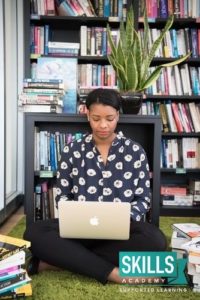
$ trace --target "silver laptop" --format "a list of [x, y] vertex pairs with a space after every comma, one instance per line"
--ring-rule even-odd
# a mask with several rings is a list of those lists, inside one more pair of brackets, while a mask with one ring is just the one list
[[88, 201], [84, 202], [76, 201], [66, 201], [62, 200], [58, 202], [59, 226], [60, 237], [66, 238], [97, 239], [101, 239], [124, 240], [129, 239], [130, 223], [130, 203], [114, 202], [104, 202]]

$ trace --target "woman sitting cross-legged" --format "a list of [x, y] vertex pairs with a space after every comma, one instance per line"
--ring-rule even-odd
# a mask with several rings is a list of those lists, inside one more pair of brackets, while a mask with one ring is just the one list
[[75, 239], [60, 238], [58, 220], [54, 219], [38, 221], [27, 227], [23, 237], [31, 242], [31, 249], [33, 256], [31, 273], [51, 269], [59, 268], [91, 277], [104, 284], [108, 282], [122, 283], [122, 279], [119, 274], [119, 251], [166, 251], [166, 238], [159, 228], [152, 224], [144, 221], [144, 217], [148, 211], [151, 203], [150, 190], [149, 165], [144, 149], [135, 141], [116, 132], [116, 127], [119, 119], [120, 103], [120, 97], [117, 91], [109, 89], [96, 89], [89, 94], [86, 101], [87, 111], [87, 116], [92, 132], [65, 146], [59, 164], [57, 175], [57, 200], [95, 201], [131, 202], [130, 229], [130, 238], [126, 240]]

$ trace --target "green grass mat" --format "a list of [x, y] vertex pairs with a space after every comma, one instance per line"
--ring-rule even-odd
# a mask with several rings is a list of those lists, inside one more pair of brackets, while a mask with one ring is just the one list
[[[169, 288], [164, 288], [149, 286], [129, 286], [113, 284], [110, 283], [104, 286], [92, 279], [65, 271], [48, 271], [32, 276], [33, 296], [26, 298], [32, 300], [86, 300], [131, 300], [135, 299], [139, 300], [168, 299], [178, 300], [183, 299], [200, 299], [200, 294], [192, 292], [189, 288], [175, 287], [175, 291]], [[190, 217], [178, 218], [180, 217], [160, 217], [160, 227], [167, 237], [168, 242], [169, 244], [172, 232], [171, 228], [171, 224], [181, 222], [195, 222], [200, 223], [200, 218]], [[10, 236], [17, 237], [22, 237], [25, 227], [25, 219], [24, 217], [9, 234]]]

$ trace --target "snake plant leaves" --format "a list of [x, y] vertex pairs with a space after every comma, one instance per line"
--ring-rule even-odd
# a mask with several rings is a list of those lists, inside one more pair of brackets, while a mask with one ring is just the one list
[[162, 64], [160, 66], [156, 67], [154, 71], [152, 73], [148, 78], [146, 81], [145, 80], [141, 87], [141, 90], [143, 90], [147, 88], [152, 85], [153, 82], [157, 80], [159, 76], [162, 69], [162, 68], [167, 67], [171, 67], [178, 64], [183, 62], [187, 58], [192, 54], [190, 53], [189, 52], [186, 56], [171, 62]]
[[151, 64], [157, 50], [161, 44], [166, 33], [172, 26], [174, 19], [173, 15], [168, 18], [166, 23], [159, 36], [154, 42], [149, 50], [148, 40], [150, 32], [146, 10], [144, 12], [144, 34], [142, 39], [134, 27], [134, 11], [132, 5], [127, 12], [127, 17], [126, 26], [123, 21], [120, 23], [119, 39], [116, 46], [113, 39], [109, 25], [107, 25], [107, 32], [108, 42], [110, 46], [111, 52], [108, 56], [108, 60], [115, 70], [119, 85], [119, 90], [122, 91], [133, 91], [131, 92], [143, 91], [157, 80], [163, 67], [170, 67], [182, 63], [190, 56], [190, 53], [178, 59], [176, 59], [169, 63], [159, 64], [151, 74], [149, 72]]

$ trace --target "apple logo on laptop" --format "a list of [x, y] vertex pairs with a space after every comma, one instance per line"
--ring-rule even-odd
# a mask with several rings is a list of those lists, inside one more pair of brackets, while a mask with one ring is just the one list
[[95, 217], [90, 218], [90, 224], [93, 226], [98, 226], [99, 225], [99, 221], [98, 217], [94, 216]]

